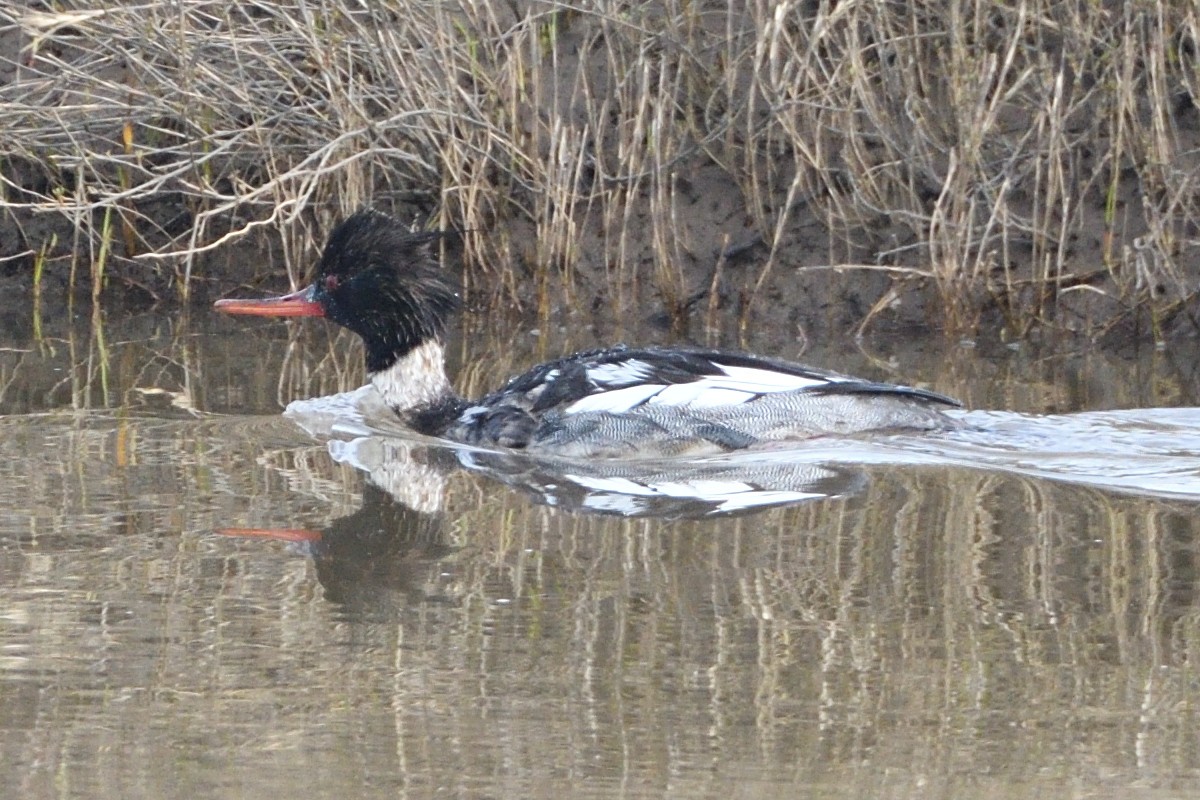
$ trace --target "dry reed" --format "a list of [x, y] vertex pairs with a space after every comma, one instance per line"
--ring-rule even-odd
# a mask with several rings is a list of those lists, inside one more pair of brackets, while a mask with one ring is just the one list
[[[1199, 12], [1194, 2], [878, 2], [413, 2], [148, 0], [137, 4], [78, 2], [9, 4], [0, 10], [0, 224], [6, 261], [49, 268], [104, 247], [110, 274], [146, 288], [169, 286], [184, 298], [215, 269], [213, 253], [258, 230], [275, 232], [293, 283], [332, 221], [367, 202], [397, 210], [408, 223], [464, 229], [470, 291], [548, 308], [600, 297], [618, 308], [654, 296], [676, 322], [728, 285], [750, 306], [766, 290], [791, 303], [807, 271], [836, 269], [879, 313], [922, 288], [932, 289], [927, 321], [966, 333], [995, 318], [1017, 336], [1046, 320], [1095, 329], [1141, 308], [1159, 325], [1193, 296], [1200, 215]], [[754, 270], [718, 270], [730, 243], [761, 242]]]

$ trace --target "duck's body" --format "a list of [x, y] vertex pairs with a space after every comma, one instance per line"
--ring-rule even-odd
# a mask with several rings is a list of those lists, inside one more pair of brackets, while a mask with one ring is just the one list
[[423, 433], [480, 446], [499, 446], [577, 457], [668, 457], [716, 453], [756, 446], [767, 442], [886, 429], [926, 429], [946, 427], [950, 422], [938, 409], [956, 405], [951, 399], [917, 389], [862, 381], [785, 362], [743, 354], [693, 348], [616, 348], [579, 353], [538, 366], [475, 403], [457, 399], [409, 416], [410, 425]]
[[484, 447], [496, 446], [570, 457], [671, 457], [725, 452], [781, 441], [879, 431], [947, 429], [956, 423], [941, 412], [960, 404], [948, 397], [920, 389], [861, 380], [776, 359], [688, 347], [614, 348], [578, 353], [534, 368], [476, 403], [457, 396], [444, 372], [442, 340], [448, 316], [458, 307], [456, 289], [428, 252], [437, 234], [409, 234], [387, 215], [365, 210], [350, 217], [329, 238], [313, 286], [290, 296], [261, 301], [220, 301], [216, 307], [229, 313], [287, 316], [326, 316], [363, 336], [371, 382], [404, 422], [421, 433]]

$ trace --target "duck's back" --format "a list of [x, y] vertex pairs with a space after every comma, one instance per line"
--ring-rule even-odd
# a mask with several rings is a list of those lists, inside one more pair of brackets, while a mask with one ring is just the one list
[[467, 407], [442, 434], [449, 438], [485, 446], [496, 445], [578, 457], [666, 457], [715, 453], [755, 446], [764, 442], [878, 430], [947, 428], [954, 424], [940, 412], [960, 404], [945, 396], [916, 388], [865, 381], [776, 359], [697, 348], [618, 348], [584, 352], [544, 364], [510, 381], [504, 388]]

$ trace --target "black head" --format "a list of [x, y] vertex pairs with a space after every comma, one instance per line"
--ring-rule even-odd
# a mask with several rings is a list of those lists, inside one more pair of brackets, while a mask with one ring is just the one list
[[431, 248], [444, 235], [440, 232], [408, 232], [395, 218], [367, 208], [353, 214], [333, 230], [323, 251], [309, 298], [322, 307], [325, 316], [358, 334], [364, 340], [368, 372], [383, 371], [423, 342], [442, 337], [450, 316], [461, 306], [456, 282], [442, 269]]

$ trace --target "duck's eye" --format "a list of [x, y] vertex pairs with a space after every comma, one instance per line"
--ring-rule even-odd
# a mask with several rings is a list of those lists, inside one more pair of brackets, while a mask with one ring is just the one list
[[331, 293], [337, 289], [339, 282], [337, 275], [327, 275], [324, 280], [324, 288], [327, 293]]

